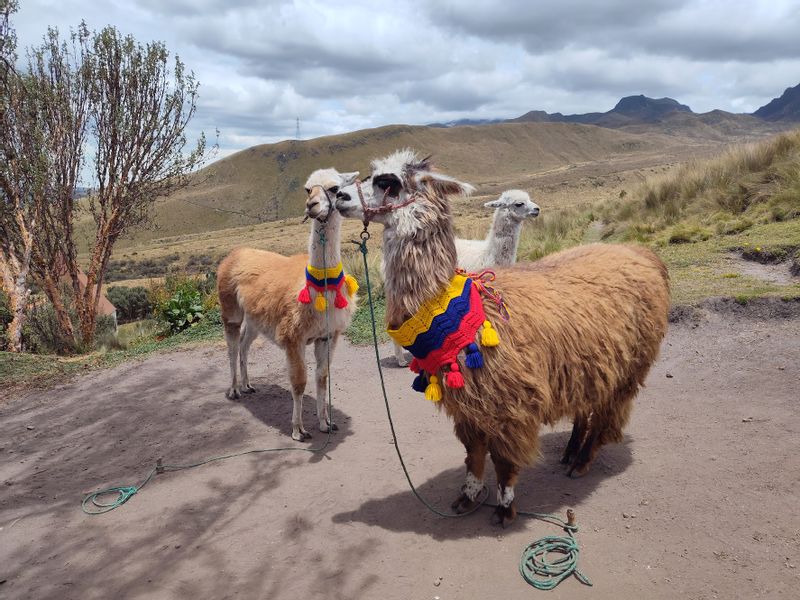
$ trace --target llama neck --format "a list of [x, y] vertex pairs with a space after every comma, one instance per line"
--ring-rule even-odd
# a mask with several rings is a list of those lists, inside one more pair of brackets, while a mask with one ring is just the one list
[[434, 297], [447, 287], [455, 273], [457, 259], [451, 218], [449, 214], [441, 215], [438, 228], [424, 231], [418, 230], [414, 236], [399, 236], [394, 228], [385, 227], [383, 240], [384, 246], [383, 254], [384, 284], [386, 298], [386, 314], [388, 325], [392, 328], [397, 328], [412, 315], [417, 312], [422, 303]]
[[[341, 260], [340, 233], [342, 219], [338, 212], [333, 211], [330, 215], [326, 223], [322, 223], [314, 219], [309, 241], [309, 264], [314, 267], [321, 269], [335, 267]], [[325, 243], [320, 243], [323, 238]]]
[[522, 223], [501, 214], [501, 210], [497, 210], [492, 224], [486, 239], [488, 243], [490, 258], [492, 264], [509, 264], [515, 262], [520, 238]]

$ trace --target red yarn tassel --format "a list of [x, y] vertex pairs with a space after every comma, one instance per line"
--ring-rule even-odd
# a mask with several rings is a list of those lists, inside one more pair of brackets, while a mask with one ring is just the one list
[[310, 293], [307, 286], [302, 288], [298, 295], [298, 301], [303, 304], [310, 304], [311, 300]]
[[342, 294], [340, 290], [338, 290], [336, 295], [334, 304], [337, 309], [342, 309], [348, 306], [348, 302]]
[[421, 369], [417, 358], [413, 358], [410, 364], [409, 363], [409, 368], [412, 372], [416, 373], [420, 373]]
[[456, 389], [464, 387], [464, 381], [463, 376], [460, 372], [458, 364], [454, 362], [451, 364], [450, 369], [446, 376], [446, 383], [448, 387]]

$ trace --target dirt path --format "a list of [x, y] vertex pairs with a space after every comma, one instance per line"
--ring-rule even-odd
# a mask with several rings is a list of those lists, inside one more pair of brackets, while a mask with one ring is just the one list
[[[135, 483], [145, 475], [158, 455], [175, 464], [251, 448], [293, 444], [288, 436], [291, 411], [282, 359], [270, 346], [254, 351], [252, 372], [259, 392], [236, 404], [223, 398], [228, 370], [222, 346], [162, 355], [87, 376], [46, 393], [31, 392], [0, 407], [0, 597], [41, 599], [140, 598], [323, 598], [362, 599], [566, 598], [798, 598], [800, 572], [800, 320], [765, 320], [714, 316], [698, 326], [674, 324], [635, 410], [625, 443], [604, 449], [590, 474], [579, 480], [566, 479], [556, 463], [567, 438], [565, 427], [543, 432], [543, 458], [524, 472], [516, 494], [522, 509], [561, 512], [574, 506], [580, 523], [581, 567], [596, 584], [588, 589], [571, 579], [545, 595], [528, 587], [516, 571], [520, 553], [530, 540], [559, 531], [543, 523], [521, 519], [508, 531], [492, 527], [488, 509], [459, 521], [431, 516], [410, 494], [394, 453], [369, 348], [343, 346], [335, 361], [334, 412], [340, 428], [326, 456], [302, 453], [260, 454], [158, 477], [123, 507], [104, 516], [86, 517], [78, 507], [83, 494], [103, 486]], [[399, 439], [413, 477], [424, 495], [441, 507], [450, 503], [462, 482], [463, 454], [447, 420], [409, 388], [411, 376], [404, 370], [386, 369]], [[311, 398], [307, 399], [306, 425], [314, 423]]]

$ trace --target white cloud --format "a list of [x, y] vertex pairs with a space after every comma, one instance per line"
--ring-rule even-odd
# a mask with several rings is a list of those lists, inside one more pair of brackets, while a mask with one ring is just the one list
[[195, 72], [201, 84], [200, 101], [192, 132], [220, 130], [221, 150], [226, 153], [250, 145], [295, 137], [295, 118], [300, 117], [303, 138], [395, 123], [419, 124], [463, 118], [511, 118], [532, 110], [569, 113], [607, 111], [624, 95], [670, 96], [700, 112], [717, 108], [737, 112], [754, 110], [800, 80], [800, 45], [795, 41], [800, 27], [800, 5], [791, 0], [762, 3], [716, 0], [611, 0], [602, 3], [574, 0], [511, 0], [492, 4], [461, 0], [402, 0], [395, 2], [357, 0], [346, 4], [312, 0], [140, 0], [136, 4], [121, 0], [99, 5], [88, 0], [25, 0], [15, 20], [21, 47], [39, 42], [49, 24], [66, 31], [84, 18], [93, 30], [111, 24], [143, 41], [162, 40]]

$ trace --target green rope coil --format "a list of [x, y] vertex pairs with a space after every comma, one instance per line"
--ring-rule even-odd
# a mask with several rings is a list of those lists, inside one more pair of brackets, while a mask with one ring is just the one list
[[[517, 515], [530, 517], [561, 526], [569, 536], [547, 536], [528, 545], [523, 552], [520, 563], [520, 572], [526, 582], [538, 589], [549, 590], [554, 588], [565, 579], [573, 575], [583, 584], [592, 586], [591, 581], [577, 569], [578, 546], [573, 534], [579, 529], [570, 522], [565, 521], [555, 514], [518, 511]], [[433, 506], [418, 492], [413, 484], [398, 445], [381, 366], [377, 337], [377, 331], [367, 258], [367, 241], [370, 237], [366, 227], [361, 235], [361, 241], [351, 241], [359, 247], [363, 258], [373, 337], [373, 343], [381, 388], [389, 422], [393, 443], [403, 471], [412, 493], [426, 508], [436, 515], [447, 518], [458, 518], [468, 516], [484, 506], [489, 507], [498, 506], [486, 503], [488, 491], [481, 502], [468, 512], [459, 514], [445, 513]], [[552, 553], [557, 553], [562, 556], [550, 562], [547, 556]]]
[[[534, 541], [523, 550], [519, 567], [520, 573], [527, 583], [540, 590], [549, 590], [553, 589], [564, 580], [573, 575], [583, 584], [592, 586], [591, 581], [577, 569], [577, 565], [579, 549], [577, 542], [572, 534], [573, 529], [567, 529], [568, 536], [547, 536]], [[550, 558], [555, 554], [556, 558]]]

